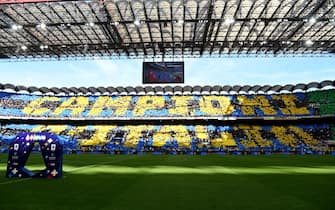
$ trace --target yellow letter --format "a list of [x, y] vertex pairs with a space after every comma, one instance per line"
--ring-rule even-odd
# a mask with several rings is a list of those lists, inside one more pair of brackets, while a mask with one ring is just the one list
[[114, 99], [112, 97], [106, 96], [100, 96], [96, 101], [89, 113], [90, 116], [98, 116], [104, 108], [107, 108], [109, 110], [114, 110], [114, 112], [113, 114], [117, 116], [124, 115], [126, 112], [131, 101], [132, 97], [130, 96], [121, 96]]
[[57, 107], [53, 113], [55, 115], [60, 115], [63, 111], [67, 110], [71, 110], [71, 114], [72, 116], [76, 116], [82, 113], [85, 109], [89, 102], [88, 101], [88, 97], [78, 96], [80, 97], [72, 97], [65, 101], [58, 107]]
[[164, 108], [165, 104], [164, 96], [139, 96], [138, 101], [137, 99], [136, 105], [133, 112], [134, 116], [143, 116], [146, 111], [149, 110], [159, 110]]
[[[171, 114], [181, 115], [184, 116], [188, 116], [189, 112], [188, 106], [188, 102], [189, 100], [193, 100], [193, 96], [173, 96], [172, 95], [171, 100], [175, 100], [175, 108], [168, 109], [168, 112]], [[191, 113], [190, 113], [191, 115], [193, 114]]]
[[271, 132], [275, 134], [276, 138], [283, 144], [289, 146], [296, 146], [297, 144], [297, 139], [295, 137], [288, 133], [286, 128], [282, 126], [272, 126]]
[[23, 109], [23, 111], [25, 114], [32, 115], [41, 115], [49, 111], [51, 110], [47, 108], [42, 108], [41, 106], [44, 102], [51, 101], [59, 101], [60, 99], [61, 98], [53, 97], [47, 97], [49, 96], [45, 97], [38, 98], [30, 102], [28, 106]]
[[153, 129], [155, 127], [151, 125], [128, 125], [130, 126], [125, 126], [124, 129], [128, 131], [126, 139], [124, 146], [129, 147], [136, 147], [140, 138], [142, 135], [142, 131], [144, 130], [148, 130], [148, 131]]
[[255, 112], [254, 108], [256, 107], [262, 110], [265, 116], [266, 115], [276, 115], [277, 113], [266, 98], [265, 96], [253, 96], [253, 98], [249, 98], [243, 95], [237, 97], [239, 102], [241, 106], [241, 110], [244, 115], [254, 115], [255, 113]]
[[94, 126], [95, 132], [91, 138], [87, 140], [82, 140], [81, 145], [86, 145], [84, 146], [93, 145], [103, 145], [107, 143], [107, 139], [106, 138], [109, 131], [116, 127], [115, 125], [101, 125], [99, 126]]
[[[227, 115], [231, 114], [234, 110], [233, 106], [231, 105], [230, 98], [226, 96], [202, 96], [199, 100], [199, 102], [200, 110], [208, 115]], [[218, 103], [217, 106], [213, 106], [212, 102], [216, 102]]]
[[286, 108], [280, 108], [283, 114], [289, 115], [293, 114], [298, 115], [310, 114], [310, 113], [306, 107], [297, 108], [295, 103], [296, 97], [296, 96], [292, 94], [290, 95], [276, 95], [271, 97], [274, 99], [278, 99], [283, 101], [286, 106]]

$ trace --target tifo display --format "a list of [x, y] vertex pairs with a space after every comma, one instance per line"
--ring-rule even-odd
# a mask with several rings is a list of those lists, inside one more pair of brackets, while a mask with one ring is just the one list
[[[13, 139], [21, 132], [53, 132], [64, 142], [64, 153], [70, 153], [91, 152], [96, 153], [119, 154], [141, 154], [145, 153], [164, 154], [268, 154], [277, 153], [290, 154], [334, 154], [335, 125], [330, 119], [335, 113], [335, 89], [318, 91], [272, 94], [237, 94], [223, 95], [211, 94], [173, 95], [169, 94], [161, 95], [95, 95], [53, 96], [0, 92], [0, 118], [5, 122], [1, 124], [0, 134], [1, 138], [0, 147], [0, 152], [6, 152]], [[41, 150], [38, 146], [32, 148], [33, 152]], [[13, 120], [7, 120], [8, 115]]]
[[326, 115], [335, 114], [335, 90], [327, 90], [325, 91], [317, 91], [305, 93], [269, 94], [207, 95], [143, 95], [85, 96], [44, 96], [14, 93], [0, 93], [0, 115], [9, 116], [58, 117], [83, 117], [87, 118], [102, 117], [130, 117], [136, 119], [159, 117], [213, 117], [222, 116], [245, 117], [256, 116], [260, 117], [267, 116], [303, 116]]

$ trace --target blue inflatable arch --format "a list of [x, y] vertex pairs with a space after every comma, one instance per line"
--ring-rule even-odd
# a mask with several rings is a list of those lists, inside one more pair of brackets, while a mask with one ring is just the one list
[[[11, 178], [17, 177], [20, 178], [36, 177], [53, 179], [62, 177], [63, 171], [62, 172], [63, 152], [63, 145], [54, 133], [39, 132], [33, 133], [28, 133], [24, 132], [18, 134], [12, 141], [9, 148], [8, 157], [6, 177]], [[25, 165], [34, 146], [35, 142], [38, 142], [45, 165], [45, 169], [42, 170], [36, 173], [34, 173], [26, 168], [25, 169]]]

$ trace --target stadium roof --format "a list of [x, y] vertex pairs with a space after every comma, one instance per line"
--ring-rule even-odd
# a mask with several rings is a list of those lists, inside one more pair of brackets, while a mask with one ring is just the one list
[[35, 94], [56, 95], [193, 95], [211, 95], [234, 94], [253, 94], [276, 93], [290, 92], [303, 91], [318, 90], [331, 88], [335, 89], [335, 81], [326, 80], [319, 83], [317, 82], [313, 82], [306, 84], [302, 84], [302, 83], [295, 85], [290, 84], [281, 86], [282, 85], [276, 85], [272, 86], [268, 85], [261, 86], [259, 85], [251, 86], [247, 85], [243, 86], [238, 85], [232, 86], [225, 85], [225, 86], [184, 86], [144, 86], [130, 87], [132, 86], [124, 87], [74, 87], [64, 87], [60, 88], [56, 87], [38, 87], [32, 86], [28, 87], [24, 86], [16, 86], [12, 84], [0, 84], [0, 91]]
[[188, 57], [226, 55], [249, 55], [308, 54], [335, 55], [335, 3], [331, 0], [171, 0], [108, 0], [92, 1], [0, 0], [0, 59], [34, 58], [60, 59], [97, 56], [102, 57], [150, 58], [157, 57]]

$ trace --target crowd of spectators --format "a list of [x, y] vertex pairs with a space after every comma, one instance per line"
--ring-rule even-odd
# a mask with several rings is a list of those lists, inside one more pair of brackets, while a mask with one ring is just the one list
[[62, 102], [58, 101], [47, 101], [43, 102], [40, 106], [42, 108], [46, 108], [52, 111], [54, 110], [61, 105]]
[[[75, 126], [70, 129], [66, 129], [60, 132], [58, 136], [66, 136], [68, 140], [75, 140], [78, 144], [78, 149], [84, 151], [95, 151], [99, 149], [106, 152], [108, 151], [107, 144], [113, 145], [114, 151], [121, 151], [125, 150], [124, 145], [127, 140], [127, 136], [130, 131], [125, 129], [115, 127], [108, 131], [105, 137], [106, 141], [106, 145], [91, 145], [80, 147], [80, 141], [83, 140], [92, 138], [97, 131], [93, 129], [78, 129], [78, 131]], [[171, 152], [186, 152], [185, 148], [178, 147], [178, 134], [174, 131], [170, 131], [169, 137], [163, 147], [154, 147], [155, 135], [158, 131], [154, 129], [143, 129], [138, 136], [140, 147], [133, 146], [127, 150], [131, 149], [135, 152], [146, 152], [163, 151], [168, 153]], [[332, 140], [332, 131], [331, 127], [323, 126], [308, 126], [303, 128], [303, 131], [307, 133], [312, 138], [318, 141], [318, 144], [314, 145], [308, 145], [302, 136], [295, 131], [286, 126], [286, 135], [290, 135], [295, 139], [296, 145], [300, 148], [313, 148], [314, 150], [322, 148], [327, 148], [327, 141]], [[207, 129], [207, 134], [208, 138], [199, 138], [194, 129], [187, 129], [190, 140], [190, 148], [195, 151], [217, 151], [218, 148], [214, 148], [210, 141], [221, 138], [221, 131], [217, 129]], [[265, 148], [257, 144], [255, 148], [249, 146], [249, 144], [239, 146], [238, 139], [243, 139], [247, 141], [256, 141], [247, 134], [245, 129], [236, 126], [224, 131], [230, 133], [236, 141], [237, 143], [236, 147], [219, 147], [220, 151], [252, 151], [252, 149], [257, 149], [264, 152]], [[13, 128], [13, 126], [1, 125], [0, 130], [1, 141], [5, 136], [14, 137], [21, 132], [29, 132], [29, 129], [19, 128]], [[271, 126], [267, 126], [269, 129], [259, 129], [260, 137], [271, 141], [275, 140], [278, 136], [271, 130]], [[290, 151], [299, 151], [298, 147], [291, 147]], [[276, 151], [275, 147], [265, 147], [274, 152]], [[42, 131], [49, 131], [46, 127]]]
[[14, 109], [22, 109], [27, 106], [29, 102], [22, 100], [15, 100], [11, 98], [6, 97], [4, 98], [0, 98], [0, 106], [1, 108]]
[[[102, 111], [111, 111], [109, 112], [104, 112], [103, 117], [114, 117], [126, 115], [136, 109], [147, 108], [144, 106], [149, 105], [154, 111], [144, 112], [144, 117], [152, 117], [164, 115], [170, 117], [179, 115], [178, 113], [170, 114], [170, 110], [189, 110], [179, 114], [184, 117], [193, 116], [210, 116], [211, 114], [202, 113], [204, 108], [211, 110], [222, 110], [217, 113], [223, 115], [244, 116], [243, 110], [252, 113], [246, 115], [257, 116], [265, 116], [268, 114], [263, 114], [263, 109], [271, 109], [275, 110], [274, 114], [279, 113], [281, 109], [291, 106], [294, 107], [285, 115], [295, 115], [300, 113], [295, 113], [295, 109], [304, 108], [310, 110], [314, 110], [309, 114], [319, 114], [320, 104], [309, 100], [307, 96], [300, 98], [289, 94], [287, 95], [257, 95], [257, 97], [252, 95], [235, 95], [229, 96], [229, 103], [233, 110], [225, 113], [226, 107], [225, 109], [226, 104], [221, 104], [219, 97], [227, 97], [225, 96], [217, 96], [217, 100], [211, 96], [207, 99], [206, 96], [196, 96], [192, 99], [186, 99], [184, 104], [177, 103], [175, 97], [186, 97], [184, 96], [163, 96], [164, 103], [162, 107], [152, 107], [152, 106], [157, 98], [153, 97], [152, 100], [149, 96], [145, 104], [138, 104], [138, 98], [148, 96], [117, 96], [113, 97], [113, 105], [109, 105], [110, 102], [97, 105], [96, 103], [99, 99], [99, 97], [91, 98], [87, 101], [86, 96], [78, 96], [78, 99], [72, 98], [71, 104], [67, 104], [64, 108], [62, 104], [67, 97], [62, 97], [62, 99], [57, 101], [49, 100], [45, 101], [38, 105], [30, 107], [33, 110], [32, 113], [36, 110], [43, 108], [50, 110], [48, 113], [38, 114], [35, 116], [40, 116], [49, 117], [54, 116], [54, 112], [57, 108], [72, 109], [80, 108], [80, 113], [74, 114], [70, 112], [61, 113], [63, 117], [72, 117], [84, 115], [87, 117], [91, 117], [94, 115], [88, 115], [93, 107], [98, 108]], [[12, 94], [8, 94], [5, 96], [0, 97], [0, 107], [4, 109], [16, 109], [23, 113], [22, 110], [30, 104], [31, 102], [39, 97], [31, 97], [31, 101], [27, 95], [25, 100], [19, 98], [20, 94]], [[122, 109], [126, 108], [130, 112], [118, 112], [117, 109]], [[292, 104], [285, 101], [293, 98]], [[81, 103], [79, 102], [85, 98], [86, 103]], [[158, 111], [163, 111], [160, 115]], [[96, 116], [100, 116], [98, 112]], [[106, 97], [110, 96], [102, 96]]]

